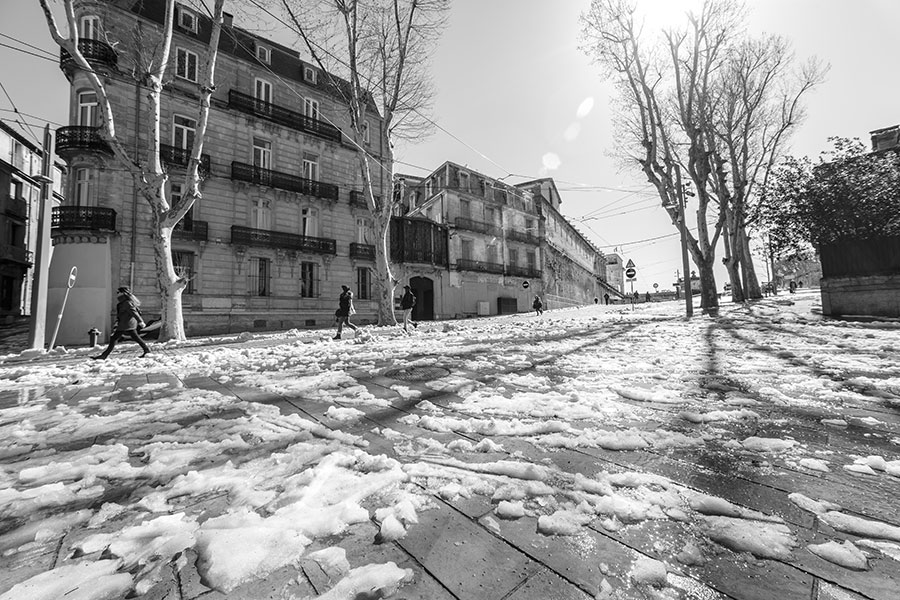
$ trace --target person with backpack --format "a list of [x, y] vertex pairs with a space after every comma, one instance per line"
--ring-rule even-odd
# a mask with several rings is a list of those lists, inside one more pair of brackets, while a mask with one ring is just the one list
[[353, 296], [352, 292], [348, 286], [342, 284], [342, 292], [339, 297], [339, 308], [335, 311], [335, 315], [337, 322], [337, 331], [333, 339], [337, 340], [341, 339], [342, 328], [345, 325], [354, 331], [354, 335], [358, 328], [349, 321], [349, 317], [356, 313], [352, 300]]
[[129, 287], [120, 287], [117, 291], [117, 305], [116, 310], [117, 318], [114, 332], [110, 339], [109, 345], [100, 355], [91, 357], [95, 360], [105, 360], [113, 350], [118, 342], [126, 336], [139, 344], [143, 351], [142, 357], [149, 355], [151, 351], [147, 344], [142, 340], [138, 332], [145, 326], [139, 307], [141, 303], [132, 293]]
[[534, 300], [532, 306], [535, 311], [537, 316], [542, 315], [543, 311], [543, 304], [541, 299], [538, 295], [534, 295]]
[[410, 286], [406, 285], [404, 288], [404, 293], [401, 298], [400, 302], [400, 306], [403, 311], [403, 325], [404, 331], [408, 333], [408, 325], [412, 324], [414, 328], [418, 328], [418, 323], [412, 320], [412, 312], [416, 302], [416, 297], [411, 290]]

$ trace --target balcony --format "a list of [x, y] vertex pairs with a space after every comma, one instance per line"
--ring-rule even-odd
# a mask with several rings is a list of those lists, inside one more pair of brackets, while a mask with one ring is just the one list
[[116, 211], [110, 208], [69, 206], [61, 206], [52, 208], [52, 215], [51, 228], [59, 230], [116, 231]]
[[[113, 48], [104, 42], [99, 40], [86, 38], [78, 40], [78, 48], [86, 60], [94, 66], [105, 66], [111, 68], [117, 67], [117, 55]], [[67, 73], [77, 67], [74, 57], [67, 51], [61, 48], [60, 55], [60, 68]]]
[[336, 255], [336, 240], [330, 239], [313, 237], [233, 225], [231, 229], [232, 234], [231, 243], [237, 245], [292, 250], [307, 253], [330, 255]]
[[208, 241], [208, 222], [196, 220], [188, 220], [184, 218], [176, 225], [172, 232], [172, 238], [189, 241], [200, 241], [204, 242]]
[[533, 245], [540, 245], [540, 238], [526, 231], [522, 231], [510, 229], [506, 231], [506, 237], [510, 240]]
[[455, 224], [457, 228], [493, 236], [500, 237], [502, 236], [502, 229], [492, 224], [473, 220], [468, 218], [458, 217], [455, 220]]
[[[357, 190], [351, 190], [350, 192], [349, 205], [364, 208], [368, 208], [366, 201], [365, 193], [361, 191]], [[374, 198], [377, 205], [381, 200], [381, 196], [375, 194]]]
[[528, 278], [531, 279], [539, 279], [542, 274], [539, 269], [532, 267], [513, 265], [507, 265], [506, 272], [508, 276]]
[[256, 98], [250, 95], [239, 92], [235, 90], [229, 90], [229, 107], [245, 113], [253, 115], [281, 125], [302, 131], [324, 139], [340, 143], [343, 135], [339, 129], [327, 123], [299, 113]]
[[375, 246], [373, 245], [357, 243], [350, 243], [350, 257], [358, 259], [373, 261], [375, 260]]
[[28, 215], [28, 203], [23, 199], [8, 195], [2, 200], [3, 210], [4, 213], [12, 217], [22, 220], [26, 219]]
[[[189, 162], [191, 150], [176, 147], [164, 144], [160, 144], [160, 160], [167, 165], [174, 167], [186, 168]], [[202, 154], [200, 160], [199, 171], [200, 177], [207, 177], [210, 171], [210, 156], [207, 154]]]
[[13, 262], [27, 267], [32, 265], [32, 253], [25, 249], [24, 247], [7, 244], [0, 244], [0, 262]]
[[102, 139], [99, 127], [83, 126], [67, 126], [56, 129], [56, 152], [64, 158], [69, 155], [82, 151], [100, 152], [104, 153], [111, 154], [111, 149], [106, 141]]
[[337, 201], [339, 191], [337, 186], [303, 178], [295, 175], [270, 170], [239, 162], [232, 162], [231, 178], [236, 180], [245, 181], [259, 185], [277, 188], [297, 192], [303, 194]]
[[457, 259], [456, 263], [458, 271], [474, 271], [488, 273], [503, 274], [505, 270], [503, 263], [497, 263], [482, 261], [467, 259]]
[[428, 264], [436, 266], [448, 267], [448, 248], [449, 232], [445, 226], [426, 219], [398, 217], [390, 219], [390, 257], [392, 261], [402, 263], [413, 263]]

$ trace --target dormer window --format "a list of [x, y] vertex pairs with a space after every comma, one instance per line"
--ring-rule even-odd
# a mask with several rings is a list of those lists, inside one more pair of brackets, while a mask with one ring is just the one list
[[196, 33], [197, 29], [198, 19], [196, 13], [184, 7], [179, 7], [178, 14], [178, 26], [186, 30]]
[[309, 66], [304, 66], [304, 81], [312, 84], [316, 84], [317, 80], [317, 72], [313, 67]]
[[266, 64], [271, 64], [271, 49], [265, 46], [257, 45], [256, 48], [256, 56], [259, 61]]

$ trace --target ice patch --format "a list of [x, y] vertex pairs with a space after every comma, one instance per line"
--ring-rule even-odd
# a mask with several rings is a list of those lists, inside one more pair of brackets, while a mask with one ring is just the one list
[[132, 576], [127, 573], [116, 573], [122, 562], [117, 560], [102, 560], [94, 562], [83, 562], [61, 566], [39, 574], [15, 585], [0, 597], [0, 600], [66, 600], [108, 600], [121, 597], [132, 587]]
[[812, 553], [827, 561], [845, 568], [858, 571], [868, 570], [868, 564], [866, 556], [850, 541], [846, 541], [842, 544], [835, 541], [831, 541], [821, 544], [811, 544], [807, 546], [808, 550]]
[[760, 558], [770, 558], [780, 560], [790, 560], [792, 549], [797, 546], [797, 540], [787, 525], [780, 523], [765, 523], [720, 516], [706, 516], [699, 519], [700, 529], [713, 541], [736, 552], [749, 552]]

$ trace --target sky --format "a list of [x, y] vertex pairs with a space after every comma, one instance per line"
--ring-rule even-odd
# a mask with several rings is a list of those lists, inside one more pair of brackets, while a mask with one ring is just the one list
[[[848, 323], [815, 315], [819, 291], [804, 290], [790, 298], [723, 306], [722, 320], [683, 319], [677, 302], [643, 303], [634, 309], [604, 305], [423, 325], [407, 336], [398, 328], [365, 327], [354, 338], [334, 343], [329, 331], [297, 330], [153, 344], [153, 354], [141, 359], [134, 344], [121, 344], [107, 361], [86, 360], [93, 348], [56, 349], [51, 357], [33, 349], [0, 357], [0, 516], [8, 526], [0, 536], [0, 600], [101, 600], [142, 594], [177, 571], [195, 598], [211, 587], [234, 598], [256, 597], [263, 588], [275, 597], [338, 600], [389, 596], [426, 598], [431, 575], [454, 585], [455, 597], [512, 597], [509, 588], [540, 569], [520, 566], [534, 558], [598, 600], [621, 597], [689, 598], [739, 597], [735, 588], [777, 571], [786, 597], [799, 598], [798, 587], [817, 577], [879, 599], [893, 598], [900, 565], [900, 529], [891, 503], [900, 480], [900, 440], [893, 401], [897, 391], [897, 323]], [[499, 540], [504, 544], [489, 568], [481, 562]]]
[[[634, 288], [642, 292], [657, 283], [662, 290], [670, 287], [682, 265], [676, 231], [640, 173], [626, 169], [614, 155], [610, 87], [579, 46], [580, 16], [589, 6], [589, 0], [548, 1], [542, 0], [458, 0], [452, 3], [447, 27], [439, 41], [432, 61], [436, 93], [433, 116], [439, 126], [432, 135], [414, 144], [398, 144], [396, 172], [424, 175], [449, 160], [483, 173], [513, 183], [544, 176], [554, 177], [562, 197], [562, 210], [601, 251], [616, 251], [636, 265], [638, 273]], [[894, 27], [900, 20], [900, 4], [894, 0], [751, 0], [747, 31], [783, 34], [792, 44], [798, 61], [814, 56], [831, 65], [826, 81], [806, 97], [807, 118], [791, 140], [790, 154], [814, 157], [827, 148], [829, 136], [858, 137], [867, 143], [869, 131], [900, 123], [895, 101], [897, 84], [888, 73], [897, 56]], [[55, 61], [26, 43], [56, 55], [37, 0], [5, 1], [0, 8], [0, 79], [7, 93], [0, 96], [0, 115], [8, 124], [14, 104], [38, 132], [47, 120], [55, 127], [67, 121], [67, 84]], [[641, 0], [656, 24], [676, 24], [685, 10], [696, 4], [691, 0]], [[760, 280], [768, 279], [761, 255], [756, 261]], [[726, 282], [724, 270], [716, 271], [719, 287]]]

